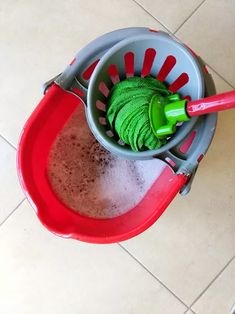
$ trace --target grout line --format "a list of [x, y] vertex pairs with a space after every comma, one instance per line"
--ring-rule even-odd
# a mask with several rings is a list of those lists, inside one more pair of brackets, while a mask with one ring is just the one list
[[193, 314], [197, 314], [190, 308], [189, 308], [182, 314], [187, 314], [189, 312], [187, 311], [191, 311]]
[[7, 143], [15, 150], [16, 150], [16, 147], [11, 143], [1, 134], [0, 133], [0, 137]]
[[225, 265], [218, 273], [214, 278], [206, 287], [199, 295], [192, 303], [190, 306], [190, 310], [191, 308], [202, 296], [210, 287], [216, 280], [224, 271], [229, 265], [233, 260], [235, 258], [235, 254]]
[[[165, 28], [170, 34], [174, 35], [175, 38], [181, 41], [179, 37], [177, 37], [176, 33], [189, 19], [204, 3], [207, 0], [203, 0], [195, 9], [188, 17], [174, 32], [170, 31], [170, 29], [165, 25], [161, 22], [147, 10], [140, 4], [139, 4], [137, 0], [131, 0], [135, 3], [141, 8], [150, 16]], [[235, 87], [220, 74], [209, 64], [203, 59], [203, 60], [208, 67], [209, 67], [222, 79], [233, 89], [235, 89]]]
[[9, 217], [13, 215], [13, 214], [20, 206], [25, 200], [27, 198], [23, 198], [23, 200], [21, 200], [21, 201], [13, 210], [0, 224], [0, 228], [8, 219], [9, 218], [11, 218]]
[[188, 309], [186, 310], [190, 309], [176, 294], [172, 291], [159, 279], [140, 261], [125, 248], [122, 244], [118, 243], [119, 246], [133, 259], [143, 268], [144, 268], [146, 272], [147, 272], [156, 280], [172, 295], [182, 304]]
[[154, 16], [146, 9], [139, 3], [138, 2], [137, 0], [131, 0], [136, 4], [142, 9], [150, 16], [161, 25], [170, 33], [172, 34], [172, 31], [169, 30], [168, 27], [167, 27]]
[[[209, 64], [206, 60], [199, 55], [199, 56], [204, 64], [210, 68], [210, 69], [214, 71], [216, 75], [217, 75], [227, 84], [233, 89], [235, 89], [235, 87], [225, 78], [219, 73], [218, 72], [214, 67]], [[181, 39], [175, 34], [173, 34], [173, 37], [181, 43], [184, 44], [183, 40], [182, 42]], [[211, 74], [210, 72], [209, 70], [209, 74]]]
[[[147, 10], [140, 4], [139, 4], [137, 0], [131, 0], [136, 4], [142, 9], [150, 16], [160, 24], [171, 34], [177, 39], [181, 41], [179, 37], [177, 37], [176, 33], [192, 16], [204, 3], [207, 0], [203, 0], [195, 9], [188, 17], [174, 32], [170, 31], [170, 29], [160, 21]], [[220, 74], [208, 63], [203, 59], [203, 60], [208, 67], [209, 67], [223, 80], [233, 89], [235, 89], [235, 86], [234, 86], [228, 81]]]
[[235, 87], [222, 76], [222, 75], [217, 72], [217, 70], [216, 70], [209, 64], [204, 60], [203, 60], [209, 68], [210, 68], [223, 80], [233, 89], [235, 89]]
[[203, 0], [191, 13], [184, 21], [174, 32], [174, 34], [189, 20], [200, 7], [204, 4], [206, 0]]

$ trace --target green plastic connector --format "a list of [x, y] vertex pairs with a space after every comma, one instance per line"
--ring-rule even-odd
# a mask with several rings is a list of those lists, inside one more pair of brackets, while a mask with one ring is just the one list
[[170, 95], [166, 101], [169, 101], [169, 103], [161, 103], [157, 97], [153, 96], [150, 103], [149, 112], [150, 123], [152, 130], [156, 137], [160, 139], [164, 138], [176, 132], [176, 125], [178, 122], [182, 122], [190, 120], [189, 116], [187, 114], [186, 110], [186, 106], [187, 100], [180, 100], [179, 94]]

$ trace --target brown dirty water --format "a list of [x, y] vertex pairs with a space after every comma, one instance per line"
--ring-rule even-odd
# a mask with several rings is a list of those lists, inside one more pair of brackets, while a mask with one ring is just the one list
[[164, 163], [156, 159], [145, 161], [134, 161], [121, 159], [111, 154], [107, 151], [95, 140], [88, 127], [85, 116], [84, 111], [78, 108], [70, 118], [60, 133], [52, 146], [49, 157], [47, 173], [52, 188], [58, 197], [66, 206], [82, 215], [97, 218], [110, 218], [118, 216], [127, 212], [137, 205], [141, 200], [165, 167]]

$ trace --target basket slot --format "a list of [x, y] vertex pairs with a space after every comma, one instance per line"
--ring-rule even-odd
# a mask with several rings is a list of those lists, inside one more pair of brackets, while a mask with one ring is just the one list
[[117, 67], [115, 64], [111, 64], [108, 69], [108, 73], [111, 80], [113, 84], [118, 84], [116, 83], [120, 82], [120, 80]]
[[99, 83], [99, 91], [107, 98], [109, 94], [109, 89], [105, 83], [106, 82], [102, 81]]
[[109, 131], [106, 131], [107, 136], [110, 137], [114, 137], [114, 133], [110, 130], [107, 130]]
[[175, 65], [176, 63], [176, 58], [174, 56], [170, 55], [165, 59], [165, 60], [156, 78], [162, 82], [165, 80], [168, 75]]
[[180, 146], [179, 151], [184, 154], [187, 153], [191, 146], [194, 140], [196, 135], [196, 131], [194, 129], [194, 131], [190, 133], [190, 134], [184, 143]]
[[84, 97], [85, 95], [83, 91], [82, 90], [75, 87], [71, 89], [71, 91], [80, 97]]
[[175, 165], [176, 165], [174, 161], [168, 157], [166, 157], [165, 160], [171, 167], [175, 167]]
[[197, 160], [199, 162], [203, 159], [204, 155], [205, 154], [200, 154]]
[[99, 117], [99, 123], [102, 125], [107, 125], [107, 121], [105, 117]]
[[101, 111], [106, 112], [106, 106], [102, 101], [98, 100], [96, 102], [96, 108], [100, 110]]
[[160, 31], [150, 28], [149, 27], [149, 31], [152, 32], [156, 33]]
[[100, 60], [101, 59], [98, 59], [96, 60], [91, 64], [89, 66], [83, 73], [82, 75], [83, 79], [88, 80], [89, 80], [96, 66]]
[[131, 52], [127, 52], [124, 56], [125, 65], [126, 75], [127, 79], [129, 77], [133, 77], [134, 75], [134, 57], [135, 57], [133, 52], [129, 51]]
[[121, 146], [125, 146], [126, 145], [120, 138], [117, 143]]
[[182, 87], [189, 81], [189, 77], [187, 73], [183, 73], [169, 86], [169, 90], [173, 92], [174, 93], [176, 92]]
[[144, 77], [150, 74], [151, 70], [156, 54], [156, 50], [152, 48], [148, 48], [145, 52], [144, 61], [143, 60], [143, 65], [141, 73], [141, 77]]

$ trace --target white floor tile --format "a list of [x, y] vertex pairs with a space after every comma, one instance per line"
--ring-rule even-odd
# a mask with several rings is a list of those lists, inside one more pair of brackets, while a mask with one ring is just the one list
[[234, 86], [235, 86], [235, 37], [234, 35], [235, 21], [234, 17], [235, 13], [235, 7], [234, 0], [206, 0], [203, 4], [196, 12], [179, 30], [176, 34], [180, 39], [186, 43], [201, 55], [202, 58], [212, 67]]
[[162, 286], [122, 249], [117, 245], [91, 245], [72, 240], [62, 239], [48, 232], [38, 221], [32, 210], [26, 202], [18, 209], [0, 229], [0, 247], [1, 251], [0, 268], [0, 314], [29, 314], [37, 312], [43, 314], [54, 313], [58, 314], [71, 313], [79, 313], [86, 314], [95, 313], [99, 314], [132, 313], [138, 314], [147, 313], [153, 314], [157, 313], [172, 314], [172, 308], [175, 314], [182, 314], [186, 308], [179, 301]]
[[209, 72], [212, 76], [216, 89], [216, 92], [217, 94], [232, 90], [233, 88], [229, 85], [218, 75], [208, 66], [207, 67], [207, 68]]
[[144, 26], [159, 29], [163, 27], [131, 0], [101, 0], [98, 5], [95, 1], [71, 0], [59, 2], [55, 0], [49, 1], [45, 0], [23, 1], [10, 0], [2, 1], [0, 11], [0, 65], [2, 77], [0, 95], [1, 100], [0, 113], [0, 133], [16, 145], [18, 141], [19, 134], [27, 118], [42, 97], [40, 88], [43, 83], [57, 74], [64, 70], [65, 66], [71, 61], [75, 53], [97, 36], [115, 29], [134, 26]]
[[16, 154], [14, 149], [0, 137], [0, 225], [20, 202], [24, 197], [19, 184], [18, 179], [16, 172]]
[[[189, 306], [222, 268], [234, 253], [235, 233], [235, 204], [234, 185], [235, 179], [234, 138], [231, 134], [235, 134], [235, 111], [229, 111], [219, 114], [218, 126], [214, 140], [205, 158], [201, 163], [192, 186], [189, 196], [176, 198], [157, 223], [145, 233], [138, 237], [124, 243], [125, 247], [161, 280], [165, 284]], [[231, 88], [216, 75], [217, 88], [221, 92]]]
[[142, 6], [149, 12], [168, 29], [172, 32], [176, 31], [176, 30], [197, 8], [204, 0], [167, 0], [169, 1], [161, 0], [156, 0], [154, 1], [150, 0], [136, 0]]
[[230, 314], [232, 308], [235, 303], [235, 259], [228, 266], [220, 275], [209, 288], [196, 303], [192, 308], [199, 314], [217, 314], [226, 313]]
[[[0, 227], [0, 314], [30, 314], [36, 311], [42, 314], [57, 313], [108, 314], [113, 313], [184, 314], [186, 309], [182, 304], [117, 245], [100, 246], [84, 244], [76, 241], [60, 239], [46, 231], [37, 220], [31, 208], [24, 202], [10, 218]], [[163, 26], [131, 0], [100, 0], [98, 5], [93, 2], [79, 0], [62, 2], [41, 0], [30, 1], [7, 0], [0, 3], [0, 65], [2, 77], [0, 91], [0, 133], [16, 146], [19, 134], [27, 118], [42, 97], [40, 87], [43, 82], [63, 70], [76, 52], [91, 40], [104, 33], [118, 28], [134, 26], [145, 26], [163, 30]], [[234, 254], [235, 232], [235, 198], [234, 193], [235, 171], [234, 147], [235, 117], [234, 110], [220, 114], [215, 138], [207, 155], [200, 166], [190, 193], [187, 197], [178, 197], [155, 225], [143, 234], [122, 244], [170, 289], [187, 304], [191, 304]], [[175, 35], [190, 46], [212, 67], [235, 87], [235, 53], [234, 20], [235, 8], [233, 0], [206, 0]], [[0, 224], [24, 198], [16, 173], [15, 150], [0, 137]], [[234, 285], [235, 265], [233, 261], [187, 314], [214, 314], [229, 313], [234, 302]], [[174, 0], [164, 1], [137, 0], [147, 11], [173, 32], [188, 18], [203, 0]], [[232, 88], [209, 68], [217, 87], [217, 92], [224, 92]]]

